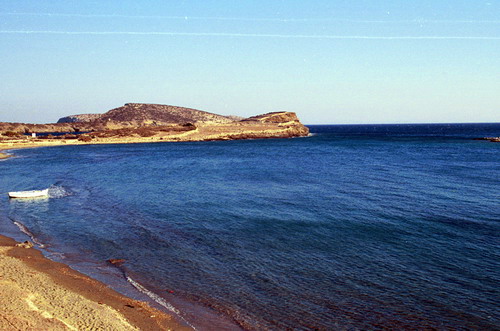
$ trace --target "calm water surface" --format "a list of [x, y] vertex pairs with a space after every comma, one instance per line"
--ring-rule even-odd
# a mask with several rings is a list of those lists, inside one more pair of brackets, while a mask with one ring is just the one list
[[[500, 124], [465, 125], [311, 126], [312, 137], [298, 139], [62, 147], [15, 151], [18, 157], [0, 162], [0, 231], [24, 239], [13, 223], [23, 224], [45, 248], [48, 255], [109, 283], [119, 290], [133, 296], [132, 281], [165, 307], [178, 313], [179, 319], [198, 329], [367, 329], [390, 328], [487, 329], [500, 328], [499, 306], [500, 144], [473, 140], [472, 137], [500, 136]], [[50, 187], [52, 199], [38, 201], [8, 201], [5, 192]], [[123, 270], [117, 270], [104, 263], [109, 258], [127, 259]], [[131, 279], [126, 283], [122, 271]]]

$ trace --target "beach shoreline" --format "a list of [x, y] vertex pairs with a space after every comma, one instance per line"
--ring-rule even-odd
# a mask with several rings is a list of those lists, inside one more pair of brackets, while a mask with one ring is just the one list
[[[118, 329], [191, 330], [192, 326], [174, 314], [169, 313], [160, 307], [154, 309], [155, 303], [141, 298], [137, 300], [115, 291], [106, 281], [97, 280], [71, 268], [68, 264], [53, 261], [43, 255], [42, 251], [32, 248], [20, 248], [15, 246], [18, 242], [0, 232], [0, 291], [7, 294], [8, 299], [0, 300], [3, 307], [0, 311], [0, 330], [5, 328], [32, 329], [73, 329], [73, 325], [77, 325], [75, 329], [86, 329], [91, 324], [106, 329]], [[0, 162], [16, 157], [16, 151], [22, 149], [83, 145], [111, 145], [171, 142], [187, 142], [275, 138], [288, 138], [287, 130], [252, 132], [232, 132], [233, 135], [209, 127], [207, 130], [193, 132], [189, 135], [182, 134], [174, 136], [104, 138], [95, 138], [90, 141], [82, 141], [74, 139], [24, 139], [0, 141]], [[197, 311], [208, 320], [202, 323], [210, 325], [213, 321], [218, 326], [239, 328], [225, 319], [217, 322], [212, 320], [212, 312], [206, 312], [205, 308], [197, 307]], [[9, 282], [2, 282], [2, 275], [13, 268], [10, 264], [22, 270], [15, 275], [10, 275]], [[84, 306], [75, 311], [73, 304], [65, 308], [66, 296], [72, 301], [82, 301]], [[102, 306], [107, 307], [105, 312], [80, 315], [80, 311], [92, 311]], [[21, 276], [28, 273], [36, 282], [36, 286], [31, 284]], [[34, 310], [40, 306], [33, 303], [34, 298], [43, 301], [44, 310]], [[52, 298], [46, 300], [44, 293]], [[64, 292], [66, 294], [50, 294], [54, 293]], [[67, 319], [68, 314], [73, 318]]]
[[43, 256], [42, 252], [27, 245], [23, 245], [8, 237], [0, 235], [0, 288], [2, 295], [0, 299], [0, 329], [86, 329], [90, 328], [131, 330], [144, 329], [171, 330], [186, 330], [190, 328], [181, 324], [171, 315], [153, 308], [145, 302], [129, 298], [113, 290], [104, 284], [70, 268], [64, 264], [52, 261]]
[[[173, 315], [152, 307], [145, 301], [133, 299], [112, 289], [108, 285], [72, 269], [69, 265], [51, 260], [43, 255], [42, 251], [32, 247], [25, 248], [22, 244], [4, 234], [0, 234], [0, 299], [0, 330], [9, 329], [46, 329], [57, 330], [98, 328], [103, 329], [137, 330], [141, 329], [168, 330], [190, 330], [190, 327], [180, 324]], [[22, 142], [0, 143], [0, 161], [15, 157], [14, 151], [20, 149], [90, 144], [77, 142], [67, 144], [61, 141], [39, 142]], [[131, 143], [125, 140], [118, 143]]]
[[[9, 280], [13, 283], [7, 284], [2, 282], [2, 276], [6, 270], [13, 269], [6, 263], [2, 263], [7, 252], [4, 247], [10, 248], [18, 254], [24, 252], [27, 257], [15, 256], [27, 264], [22, 271], [32, 275], [38, 275], [42, 278], [49, 278], [57, 283], [61, 281], [61, 275], [72, 277], [78, 280], [85, 279], [85, 285], [78, 285], [70, 280], [58, 285], [65, 292], [81, 297], [79, 292], [83, 290], [83, 296], [87, 301], [86, 305], [106, 304], [115, 310], [113, 320], [131, 321], [132, 329], [123, 323], [119, 325], [113, 322], [107, 326], [108, 320], [104, 320], [100, 322], [105, 329], [189, 330], [194, 328], [190, 323], [176, 313], [172, 313], [148, 294], [141, 291], [127, 281], [133, 292], [124, 291], [115, 287], [114, 281], [107, 278], [97, 277], [82, 270], [77, 271], [72, 263], [54, 260], [47, 256], [43, 246], [37, 245], [34, 239], [34, 247], [19, 249], [17, 240], [22, 241], [29, 238], [22, 235], [23, 231], [19, 231], [19, 236], [13, 232], [4, 231], [0, 233], [0, 293], [12, 292], [12, 288], [19, 288], [18, 282], [23, 280], [15, 276]], [[0, 309], [0, 330], [10, 327], [18, 321], [24, 326], [17, 327], [21, 329], [25, 328], [34, 329], [61, 329], [55, 326], [58, 322], [51, 322], [46, 326], [46, 321], [41, 322], [36, 310], [8, 309]], [[6, 146], [0, 142], [0, 156], [4, 156], [0, 161], [8, 161], [7, 159], [16, 157], [16, 151], [22, 149], [63, 146], [66, 144], [38, 143], [24, 143]], [[200, 314], [199, 318], [207, 319], [201, 323], [206, 326], [215, 325], [240, 329], [230, 321], [216, 317], [217, 321], [212, 320], [216, 314], [203, 307], [194, 308], [188, 303], [189, 309], [193, 314], [193, 308]], [[84, 323], [90, 318], [94, 321], [94, 317], [75, 315], [71, 308], [64, 309], [64, 298], [60, 297], [55, 301], [50, 303], [63, 308], [58, 313], [64, 315], [72, 314], [77, 316], [73, 322]], [[16, 307], [26, 301], [26, 297], [19, 292], [9, 297], [8, 302], [3, 302], [0, 298], [0, 304], [4, 307], [8, 307], [10, 302], [16, 302]], [[147, 143], [152, 142], [140, 140], [132, 142], [128, 140], [117, 142], [83, 143], [77, 142], [69, 145], [81, 145]], [[50, 281], [40, 281], [38, 288], [48, 293], [53, 287]], [[108, 297], [112, 304], [108, 304], [102, 297]], [[53, 313], [46, 313], [45, 316], [59, 316]], [[110, 268], [117, 268], [112, 263], [108, 263]], [[17, 311], [23, 311], [21, 319]], [[91, 294], [90, 298], [85, 298], [85, 294]], [[103, 292], [102, 296], [92, 294]], [[135, 308], [140, 312], [129, 310]], [[67, 326], [62, 329], [73, 329]], [[84, 310], [91, 309], [85, 306]], [[45, 290], [47, 284], [50, 288]], [[34, 254], [36, 259], [32, 260]], [[28, 263], [37, 260], [32, 264]], [[72, 293], [75, 289], [77, 293]]]
[[0, 160], [6, 159], [10, 157], [11, 157], [11, 155], [4, 153], [1, 152], [1, 149], [0, 152]]

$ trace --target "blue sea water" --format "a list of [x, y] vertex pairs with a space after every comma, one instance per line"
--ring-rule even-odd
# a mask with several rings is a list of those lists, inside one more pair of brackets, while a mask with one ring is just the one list
[[[174, 311], [182, 322], [201, 330], [230, 329], [426, 329], [500, 329], [499, 303], [500, 225], [500, 144], [471, 139], [475, 137], [500, 136], [500, 124], [437, 124], [433, 125], [382, 125], [310, 126], [313, 136], [305, 138], [212, 142], [69, 146], [15, 151], [17, 157], [0, 162], [0, 232], [23, 239], [14, 222], [35, 238], [51, 258], [68, 263], [77, 269], [108, 282], [118, 290], [133, 296], [133, 283], [168, 310]], [[50, 187], [52, 196], [49, 200], [23, 201], [7, 200], [7, 191]], [[104, 262], [111, 257], [127, 259], [123, 269], [118, 271]]]

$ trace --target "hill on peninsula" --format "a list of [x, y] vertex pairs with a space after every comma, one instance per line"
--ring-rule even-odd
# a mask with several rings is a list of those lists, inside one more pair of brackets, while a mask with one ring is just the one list
[[29, 145], [89, 144], [155, 142], [166, 141], [201, 141], [224, 140], [301, 137], [309, 135], [309, 129], [302, 124], [295, 113], [285, 111], [268, 113], [246, 118], [219, 115], [195, 109], [166, 105], [134, 103], [128, 103], [123, 106], [112, 109], [102, 114], [93, 114], [73, 115], [61, 118], [56, 124], [0, 123], [0, 140], [8, 144]]
[[59, 119], [58, 123], [75, 123], [92, 122], [97, 123], [120, 122], [125, 122], [137, 125], [165, 123], [174, 123], [178, 124], [187, 123], [205, 123], [220, 124], [233, 122], [235, 118], [215, 114], [195, 109], [168, 105], [135, 103], [127, 103], [124, 106], [112, 109], [103, 114], [95, 114], [73, 115]]

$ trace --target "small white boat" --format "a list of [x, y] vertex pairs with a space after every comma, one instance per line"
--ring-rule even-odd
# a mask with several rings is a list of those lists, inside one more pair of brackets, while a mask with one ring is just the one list
[[9, 198], [41, 198], [48, 197], [48, 193], [49, 189], [45, 189], [43, 190], [21, 191], [15, 192], [8, 192]]

